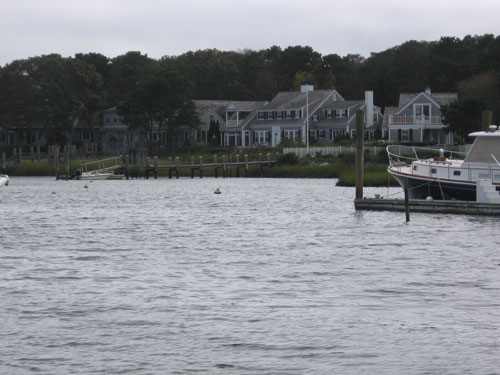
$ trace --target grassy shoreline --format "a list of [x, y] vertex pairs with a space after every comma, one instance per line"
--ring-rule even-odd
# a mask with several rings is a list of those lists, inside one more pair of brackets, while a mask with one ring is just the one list
[[[331, 178], [339, 179], [337, 185], [344, 186], [355, 186], [355, 166], [352, 162], [342, 160], [337, 158], [334, 160], [325, 161], [321, 160], [304, 160], [297, 164], [293, 164], [279, 163], [271, 168], [265, 168], [261, 171], [259, 167], [250, 167], [248, 173], [248, 177], [255, 178]], [[55, 169], [53, 165], [49, 164], [47, 160], [39, 161], [26, 161], [19, 165], [8, 164], [5, 168], [0, 168], [0, 173], [6, 174], [10, 176], [55, 176]], [[364, 186], [397, 186], [397, 182], [386, 172], [387, 164], [376, 162], [367, 162], [364, 167]], [[70, 175], [72, 175], [76, 169], [80, 167], [81, 163], [88, 160], [75, 160], [70, 163]], [[205, 168], [203, 171], [203, 177], [214, 177], [214, 168]], [[168, 177], [168, 172], [165, 170], [159, 170], [158, 177]], [[180, 175], [183, 177], [190, 177], [190, 170], [182, 170]], [[236, 169], [229, 170], [229, 176], [236, 177]], [[131, 168], [140, 168], [140, 165], [131, 165]], [[158, 164], [163, 165], [166, 160], [160, 160]], [[59, 172], [64, 174], [62, 166]], [[199, 178], [197, 173], [195, 173], [195, 178]]]

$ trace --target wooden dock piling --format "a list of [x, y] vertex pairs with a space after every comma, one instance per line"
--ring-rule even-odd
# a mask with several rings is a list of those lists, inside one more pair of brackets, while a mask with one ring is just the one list
[[355, 194], [357, 200], [363, 198], [364, 166], [364, 137], [365, 115], [363, 110], [356, 110], [356, 153], [355, 157], [356, 161], [356, 190]]

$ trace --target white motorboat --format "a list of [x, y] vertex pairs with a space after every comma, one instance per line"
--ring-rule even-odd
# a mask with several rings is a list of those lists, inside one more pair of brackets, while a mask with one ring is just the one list
[[[477, 186], [487, 186], [493, 198], [499, 197], [500, 185], [500, 132], [495, 125], [491, 125], [489, 131], [474, 132], [468, 135], [476, 138], [468, 153], [449, 152], [442, 149], [438, 150], [396, 145], [386, 146], [389, 159], [388, 173], [395, 177], [404, 190], [407, 186], [410, 199], [424, 199], [476, 201], [479, 192]], [[437, 153], [434, 157], [431, 153]]]
[[7, 186], [9, 182], [9, 178], [8, 175], [2, 174], [0, 174], [0, 188], [4, 187], [2, 186]]
[[120, 174], [115, 174], [112, 172], [106, 172], [91, 171], [87, 172], [83, 172], [78, 178], [78, 179], [85, 180], [120, 180], [124, 178], [124, 175]]

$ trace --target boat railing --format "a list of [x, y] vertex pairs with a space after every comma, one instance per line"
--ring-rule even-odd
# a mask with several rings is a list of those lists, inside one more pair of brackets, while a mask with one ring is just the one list
[[111, 157], [113, 158], [108, 158], [89, 162], [81, 164], [81, 168], [83, 172], [92, 172], [97, 173], [110, 172], [121, 167], [121, 162], [119, 157]]
[[394, 166], [409, 166], [414, 161], [429, 158], [433, 158], [438, 157], [446, 159], [465, 159], [466, 153], [455, 151], [447, 150], [440, 148], [420, 147], [401, 145], [388, 145], [386, 148], [389, 160], [389, 165]]

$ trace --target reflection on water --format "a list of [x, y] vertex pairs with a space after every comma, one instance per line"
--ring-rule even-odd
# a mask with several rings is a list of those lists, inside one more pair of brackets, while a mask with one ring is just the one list
[[[411, 374], [450, 373], [485, 374], [498, 372], [500, 312], [500, 260], [497, 218], [422, 214], [413, 213], [409, 224], [401, 212], [354, 212], [352, 201], [355, 189], [335, 187], [335, 180], [281, 179], [204, 179], [109, 181], [55, 181], [50, 178], [13, 178], [1, 195], [0, 294], [0, 374], [44, 373], [207, 374]], [[365, 195], [386, 194], [387, 188], [365, 190]], [[223, 194], [212, 194], [218, 186]]]

